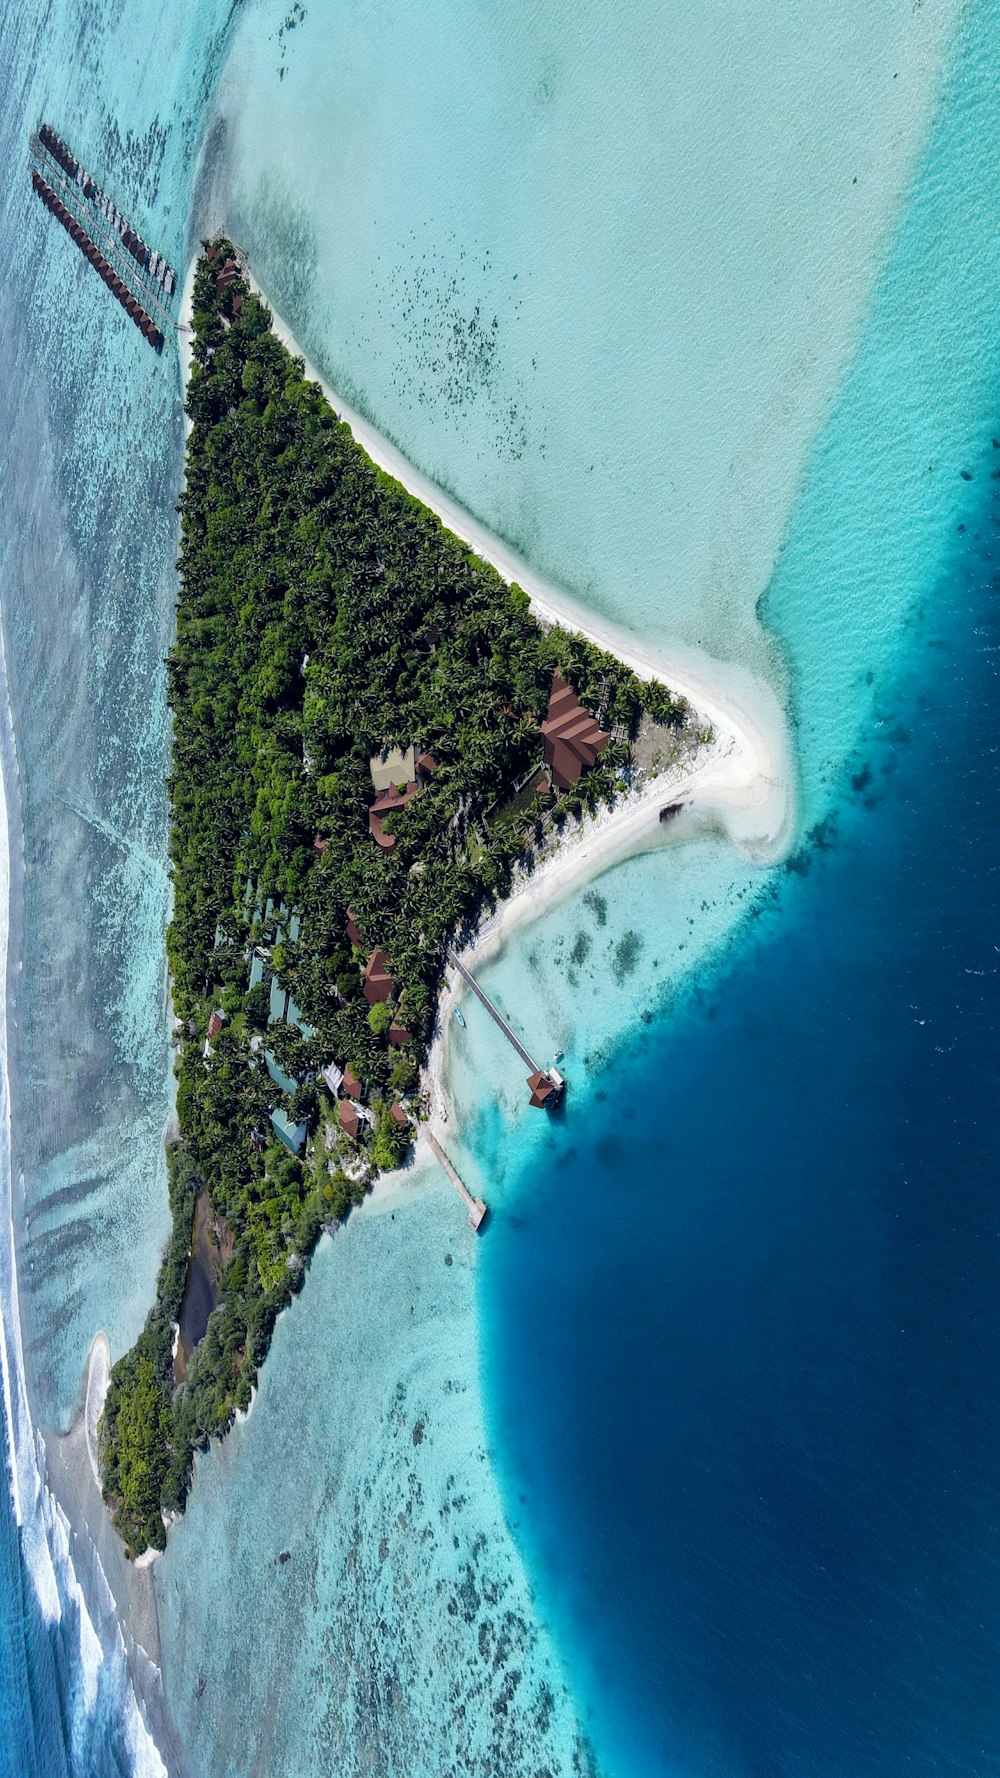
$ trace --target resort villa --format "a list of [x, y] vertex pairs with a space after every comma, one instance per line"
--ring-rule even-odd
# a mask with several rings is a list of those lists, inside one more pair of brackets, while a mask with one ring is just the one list
[[582, 706], [577, 695], [557, 670], [553, 676], [548, 713], [542, 725], [543, 756], [554, 783], [560, 790], [567, 790], [575, 784], [584, 770], [593, 765], [610, 740], [610, 736]]
[[405, 807], [421, 790], [437, 768], [437, 761], [431, 753], [424, 751], [417, 755], [413, 743], [405, 749], [394, 747], [385, 748], [370, 759], [371, 778], [376, 794], [369, 810], [369, 829], [377, 845], [386, 852], [395, 846], [395, 837], [384, 830], [383, 823], [386, 816]]

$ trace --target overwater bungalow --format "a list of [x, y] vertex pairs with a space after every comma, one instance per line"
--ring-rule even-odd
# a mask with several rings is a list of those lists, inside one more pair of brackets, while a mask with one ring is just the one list
[[558, 1101], [559, 1089], [549, 1074], [541, 1070], [536, 1070], [527, 1079], [530, 1091], [530, 1103], [533, 1108], [551, 1108]]

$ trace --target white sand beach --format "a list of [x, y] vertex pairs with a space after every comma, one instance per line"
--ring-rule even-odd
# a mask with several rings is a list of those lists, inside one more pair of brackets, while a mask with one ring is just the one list
[[97, 1430], [107, 1394], [110, 1369], [110, 1354], [108, 1338], [101, 1330], [95, 1336], [87, 1362], [84, 1407], [84, 1428], [88, 1453], [95, 1483], [100, 1489], [101, 1481], [97, 1447]]

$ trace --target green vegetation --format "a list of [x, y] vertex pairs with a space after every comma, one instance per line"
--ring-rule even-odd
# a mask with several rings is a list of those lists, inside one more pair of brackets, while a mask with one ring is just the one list
[[[248, 1401], [278, 1313], [299, 1286], [317, 1236], [361, 1200], [377, 1173], [404, 1157], [447, 944], [475, 921], [484, 902], [503, 894], [519, 861], [528, 861], [552, 824], [616, 794], [640, 722], [686, 729], [688, 708], [579, 636], [538, 624], [521, 589], [509, 586], [369, 460], [271, 330], [269, 312], [226, 267], [231, 248], [222, 240], [209, 246], [196, 271], [186, 482], [181, 498], [180, 593], [168, 688], [174, 723], [170, 843], [175, 905], [167, 942], [176, 1014], [179, 1142], [169, 1153], [173, 1231], [149, 1320], [135, 1347], [114, 1368], [100, 1435], [105, 1492], [130, 1552], [164, 1544], [163, 1513], [183, 1508], [194, 1450], [224, 1432]], [[564, 799], [536, 793], [543, 721], [556, 666], [612, 738], [596, 764]], [[232, 1243], [220, 1276], [221, 1300], [177, 1388], [171, 1348], [184, 1290], [194, 1199], [203, 1186]], [[396, 844], [382, 850], [369, 833], [370, 757], [387, 746], [431, 752], [418, 793], [383, 819]], [[368, 1119], [355, 1138], [345, 1133], [322, 1070], [351, 1068], [363, 1089], [352, 1097]], [[370, 1007], [363, 992], [365, 962], [377, 946], [389, 961], [392, 997]], [[285, 1114], [293, 1154], [279, 1141], [270, 1113]], [[348, 908], [364, 940], [360, 951], [347, 935]]]

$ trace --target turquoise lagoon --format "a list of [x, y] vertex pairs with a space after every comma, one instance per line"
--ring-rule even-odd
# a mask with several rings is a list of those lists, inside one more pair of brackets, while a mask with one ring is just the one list
[[[203, 1620], [192, 1548], [233, 1574], [237, 1613], [263, 1639], [294, 1567], [305, 1562], [318, 1617], [297, 1616], [290, 1691], [278, 1707], [301, 1771], [320, 1770], [333, 1750], [349, 1769], [391, 1770], [405, 1744], [413, 1770], [468, 1769], [474, 1749], [508, 1767], [511, 1742], [467, 1737], [488, 1698], [506, 1735], [506, 1672], [478, 1642], [502, 1586], [533, 1602], [534, 1633], [514, 1659], [526, 1699], [547, 1674], [553, 1710], [519, 1755], [563, 1770], [582, 1733], [598, 1770], [646, 1772], [840, 1769], [801, 1712], [787, 1738], [743, 1708], [742, 1681], [695, 1687], [704, 1625], [663, 1608], [678, 1592], [653, 1490], [636, 1487], [635, 1460], [663, 1475], [650, 1427], [679, 1415], [642, 1343], [664, 1331], [647, 1306], [667, 1277], [682, 1303], [730, 1257], [724, 1244], [696, 1241], [698, 1144], [729, 1143], [704, 1166], [736, 1195], [752, 1153], [791, 1191], [800, 1178], [771, 1129], [725, 1122], [715, 1108], [741, 1052], [710, 1048], [733, 961], [775, 968], [785, 930], [809, 921], [808, 858], [837, 843], [833, 818], [876, 747], [912, 719], [958, 528], [979, 513], [961, 471], [983, 478], [996, 390], [990, 364], [992, 245], [980, 238], [991, 164], [971, 151], [988, 128], [990, 13], [967, 17], [943, 82], [916, 89], [920, 58], [897, 37], [852, 39], [868, 70], [870, 136], [852, 142], [828, 88], [829, 34], [795, 37], [798, 65], [780, 125], [829, 126], [843, 201], [865, 205], [865, 229], [848, 228], [828, 193], [816, 137], [783, 159], [784, 190], [744, 218], [743, 306], [711, 321], [730, 374], [686, 408], [671, 375], [716, 375], [697, 343], [704, 287], [676, 255], [649, 270], [673, 214], [656, 181], [610, 182], [615, 201], [646, 209], [611, 253], [572, 176], [605, 149], [615, 171], [639, 145], [613, 130], [647, 82], [671, 93], [669, 19], [607, 39], [588, 11], [552, 33], [549, 57], [527, 54], [524, 14], [404, 17], [390, 7], [375, 16], [394, 31], [386, 57], [339, 11], [279, 33], [243, 32], [221, 91], [230, 218], [304, 351], [406, 454], [590, 609], [652, 638], [720, 651], [788, 692], [803, 792], [803, 844], [786, 891], [707, 830], [621, 867], [519, 932], [485, 979], [541, 1055], [562, 1048], [572, 1089], [563, 1130], [527, 1122], [519, 1073], [484, 1019], [451, 1032], [455, 1157], [491, 1200], [497, 1227], [476, 1251], [476, 1306], [484, 1333], [460, 1349], [481, 1378], [483, 1409], [456, 1422], [455, 1255], [419, 1304], [406, 1288], [365, 1344], [371, 1392], [397, 1464], [398, 1544], [353, 1505], [385, 1498], [386, 1448], [360, 1438], [334, 1353], [291, 1427], [312, 1452], [317, 1413], [336, 1452], [327, 1495], [288, 1496], [275, 1473], [270, 1415], [294, 1399], [308, 1345], [341, 1345], [361, 1255], [424, 1247], [430, 1206], [463, 1239], [460, 1208], [433, 1176], [390, 1212], [365, 1213], [317, 1259], [317, 1293], [296, 1304], [241, 1442], [205, 1461], [187, 1520], [158, 1576], [168, 1664], [205, 1677], [203, 1693], [179, 1708], [206, 1767], [236, 1732], [217, 1638], [225, 1609]], [[682, 1077], [697, 1135], [685, 1141], [685, 1196], [656, 1162], [669, 1152], [670, 1033], [682, 1031], [704, 1067]], [[449, 1550], [441, 1445], [452, 1474], [474, 1431], [492, 1457], [461, 1483], [489, 1532], [476, 1565], [463, 1526]], [[780, 285], [765, 245], [796, 194], [809, 223]], [[381, 1611], [361, 1662], [370, 1690], [358, 1706], [358, 1642], [345, 1644], [361, 1574]], [[414, 1525], [429, 1552], [420, 1595], [444, 1601], [445, 1643], [408, 1599]], [[794, 1674], [754, 1653], [753, 1679], [780, 1711], [795, 1694]], [[899, 133], [894, 97], [908, 78], [907, 115], [936, 119], [925, 145]], [[857, 932], [829, 921], [854, 977], [866, 967]], [[749, 1326], [776, 1282], [753, 1274], [742, 1288]], [[259, 1615], [248, 1554], [259, 1542], [271, 1563]], [[736, 414], [747, 385], [763, 424], [752, 448]], [[833, 1630], [819, 1593], [812, 1601], [816, 1660]], [[494, 1528], [497, 1475], [519, 1558]], [[764, 1050], [774, 1034], [734, 1017], [738, 1040]], [[804, 1584], [793, 1540], [765, 1552]], [[712, 1524], [685, 1522], [687, 1545], [711, 1552]], [[667, 1263], [647, 1219], [687, 1244]], [[631, 1442], [606, 1409], [623, 1395], [633, 1418]], [[739, 1579], [739, 1540], [719, 1518], [720, 1539]], [[784, 429], [799, 439], [787, 483], [783, 476]], [[303, 124], [331, 153], [300, 155]], [[890, 1746], [900, 1718], [888, 1707], [876, 1727]], [[691, 1214], [665, 1216], [659, 1198], [673, 1191]], [[445, 1645], [461, 1657], [445, 1679], [435, 1663]], [[815, 248], [826, 227], [837, 267]]]
[[[705, 1338], [685, 1346], [648, 1303], [719, 1304], [730, 1248], [695, 1232], [702, 1165], [717, 1232], [753, 1153], [767, 1159], [779, 1218], [800, 1173], [773, 1129], [716, 1111], [732, 1071], [771, 1046], [778, 1069], [783, 955], [831, 980], [863, 974], [880, 929], [836, 922], [814, 888], [853, 833], [843, 799], [882, 794], [870, 817], [895, 842], [890, 768], [930, 683], [938, 614], [970, 580], [961, 540], [984, 524], [995, 408], [994, 4], [760, 9], [586, 6], [323, 4], [287, 10], [266, 5], [157, 13], [67, 7], [43, 26], [58, 74], [31, 53], [41, 23], [29, 6], [8, 13], [8, 63], [31, 71], [7, 120], [12, 146], [45, 107], [178, 257], [203, 227], [230, 225], [312, 362], [409, 457], [588, 610], [640, 636], [757, 674], [788, 703], [802, 791], [802, 848], [784, 878], [755, 868], [706, 825], [621, 867], [517, 932], [486, 978], [541, 1053], [564, 1049], [571, 1090], [565, 1126], [528, 1122], [519, 1075], [483, 1020], [451, 1033], [455, 1156], [491, 1199], [496, 1227], [477, 1246], [437, 1172], [403, 1180], [319, 1250], [304, 1295], [282, 1321], [250, 1418], [200, 1464], [191, 1508], [155, 1571], [167, 1703], [192, 1772], [566, 1772], [847, 1770], [803, 1714], [793, 1663], [716, 1648], [685, 1601], [716, 1536], [735, 1590], [704, 1597], [731, 1610], [769, 1563], [803, 1589], [809, 1541], [761, 1543], [747, 1560], [730, 1492], [709, 1493], [715, 1522], [697, 1521], [700, 1458], [753, 1456], [726, 1412], [733, 1384]], [[125, 1347], [148, 1301], [165, 1212], [159, 1138], [168, 1109], [162, 964], [164, 723], [158, 662], [168, 635], [181, 414], [175, 362], [154, 370], [125, 325], [109, 334], [103, 293], [60, 259], [25, 197], [9, 196], [2, 312], [17, 333], [4, 468], [4, 619], [21, 775], [23, 875], [12, 1086], [27, 1221], [19, 1228], [23, 1306], [36, 1419], [49, 1431], [66, 1425], [92, 1332]], [[645, 1336], [676, 1341], [694, 1388], [715, 1389], [724, 1442], [712, 1447], [665, 1371], [640, 1362]], [[733, 1328], [747, 1339], [777, 1286], [748, 1260]], [[895, 1035], [876, 996], [863, 1010], [905, 1082], [911, 1027]], [[805, 1589], [811, 1659], [837, 1652], [821, 1591]], [[672, 1111], [685, 1191], [670, 1176], [663, 1122], [671, 1077], [686, 1085]], [[938, 1403], [932, 1366], [898, 1374], [930, 1417]], [[785, 1257], [806, 1288], [820, 1222]], [[746, 1670], [788, 1729], [746, 1708]], [[919, 1297], [931, 1259], [891, 1255]], [[673, 1549], [652, 1521], [666, 1499], [685, 1535]], [[781, 1471], [788, 1485], [821, 1454], [818, 1436]], [[770, 983], [772, 1026], [740, 1017]], [[122, 1694], [98, 1716], [110, 1750]], [[597, 1307], [608, 1337], [602, 1363], [589, 1333]], [[893, 1746], [888, 1707], [870, 1745]], [[996, 1769], [983, 1714], [981, 1770]]]

